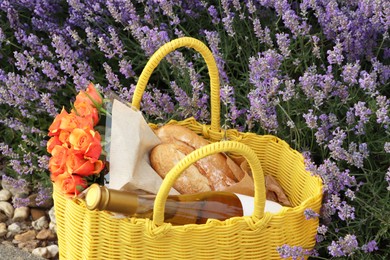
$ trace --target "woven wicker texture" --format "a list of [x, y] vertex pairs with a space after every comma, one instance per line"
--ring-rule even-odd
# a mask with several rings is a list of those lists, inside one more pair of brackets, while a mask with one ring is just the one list
[[[305, 220], [304, 210], [310, 208], [319, 214], [322, 198], [322, 183], [320, 178], [312, 176], [305, 169], [303, 157], [300, 153], [290, 148], [288, 144], [275, 136], [267, 135], [262, 136], [251, 133], [242, 133], [234, 129], [220, 131], [220, 111], [218, 71], [213, 57], [208, 48], [198, 40], [186, 37], [171, 41], [162, 47], [152, 56], [140, 77], [133, 99], [133, 106], [138, 107], [148, 80], [154, 69], [165, 55], [180, 47], [191, 47], [198, 51], [206, 61], [209, 71], [211, 80], [211, 125], [204, 125], [191, 118], [181, 121], [171, 121], [167, 124], [182, 125], [211, 141], [211, 144], [195, 151], [187, 156], [172, 169], [164, 180], [156, 199], [153, 220], [136, 218], [115, 219], [108, 212], [92, 211], [87, 210], [83, 200], [65, 198], [55, 189], [53, 193], [57, 220], [57, 231], [60, 250], [60, 259], [205, 259], [281, 259], [275, 248], [284, 244], [311, 249], [315, 244], [315, 237], [319, 219]], [[247, 159], [251, 167], [255, 185], [255, 202], [253, 216], [235, 217], [225, 221], [209, 220], [206, 224], [175, 226], [163, 222], [165, 200], [172, 184], [184, 169], [194, 162], [208, 155], [222, 151], [229, 152], [232, 156], [241, 155]], [[294, 207], [285, 207], [276, 214], [264, 213], [265, 190], [264, 185], [264, 175], [271, 175], [277, 178]], [[153, 129], [156, 125], [150, 124]]]

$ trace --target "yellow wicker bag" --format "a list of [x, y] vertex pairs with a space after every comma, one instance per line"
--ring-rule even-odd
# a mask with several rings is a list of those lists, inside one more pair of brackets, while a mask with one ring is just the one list
[[[201, 42], [192, 38], [184, 37], [170, 42], [161, 47], [150, 59], [140, 77], [134, 95], [132, 105], [139, 108], [142, 95], [150, 76], [157, 65], [167, 54], [180, 47], [191, 47], [198, 51], [205, 60], [209, 71], [211, 84], [211, 125], [204, 125], [191, 118], [181, 121], [171, 121], [167, 124], [183, 125], [213, 142], [195, 151], [187, 156], [170, 171], [164, 180], [157, 195], [154, 207], [153, 220], [137, 218], [116, 219], [106, 212], [86, 210], [83, 199], [66, 199], [55, 187], [54, 194], [58, 239], [61, 259], [208, 259], [281, 259], [276, 248], [285, 244], [292, 246], [301, 246], [306, 249], [312, 249], [315, 244], [315, 237], [319, 219], [305, 219], [304, 211], [309, 208], [318, 213], [321, 207], [322, 193], [322, 181], [306, 171], [302, 155], [289, 147], [287, 143], [274, 136], [268, 135], [262, 136], [251, 133], [242, 133], [233, 129], [221, 132], [220, 121], [219, 79], [215, 61], [209, 49]], [[169, 191], [177, 177], [188, 167], [199, 159], [218, 152], [228, 152], [246, 157], [254, 176], [255, 194], [255, 202], [253, 216], [235, 217], [224, 221], [210, 220], [205, 224], [200, 225], [194, 224], [175, 226], [164, 222], [164, 206]], [[272, 175], [278, 180], [294, 207], [284, 207], [278, 214], [264, 213], [265, 197], [264, 175]], [[153, 128], [158, 126], [150, 124]]]

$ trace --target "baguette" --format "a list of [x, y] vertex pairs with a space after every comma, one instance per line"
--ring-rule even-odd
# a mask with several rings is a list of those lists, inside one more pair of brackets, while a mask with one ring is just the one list
[[[182, 159], [186, 156], [182, 151], [183, 147], [181, 149], [177, 149], [177, 145], [168, 143], [164, 143], [156, 146], [151, 152], [150, 159], [151, 165], [158, 173], [162, 178], [165, 178], [166, 174]], [[197, 193], [202, 192], [211, 191], [212, 189], [207, 178], [203, 175], [200, 172], [193, 164], [190, 167], [186, 169], [176, 181], [173, 186], [178, 192], [182, 194], [187, 193]]]
[[[160, 176], [164, 178], [168, 171], [178, 162], [179, 154], [184, 156], [197, 149], [210, 143], [208, 141], [194, 132], [182, 126], [174, 125], [166, 125], [154, 131], [160, 139], [162, 143], [153, 149], [150, 156], [151, 165]], [[208, 180], [208, 184], [211, 190], [222, 190], [234, 184], [238, 181], [236, 176], [243, 176], [244, 174], [240, 167], [235, 164], [232, 160], [222, 153], [219, 153], [208, 156], [197, 161], [194, 165], [198, 172]], [[196, 182], [200, 181], [200, 177], [196, 174], [183, 173], [194, 186], [198, 186]], [[176, 189], [181, 193], [191, 193], [199, 188], [192, 189], [187, 185], [182, 185], [183, 180], [179, 178], [176, 182], [178, 182], [180, 186], [187, 187], [180, 190]], [[164, 144], [170, 144], [170, 146], [164, 146]], [[166, 148], [168, 152], [164, 151]]]

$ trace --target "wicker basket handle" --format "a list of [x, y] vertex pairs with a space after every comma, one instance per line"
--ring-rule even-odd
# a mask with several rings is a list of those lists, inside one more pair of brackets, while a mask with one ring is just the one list
[[266, 197], [265, 192], [265, 183], [262, 168], [259, 159], [253, 150], [247, 145], [234, 141], [223, 141], [219, 142], [216, 142], [202, 147], [192, 152], [186, 156], [173, 167], [165, 177], [155, 199], [153, 214], [153, 223], [156, 225], [162, 225], [164, 222], [164, 216], [165, 204], [170, 190], [176, 180], [190, 165], [203, 158], [216, 153], [225, 152], [236, 152], [245, 157], [247, 160], [252, 171], [254, 182], [254, 211], [252, 216], [258, 219], [262, 218], [264, 214], [265, 202]]
[[200, 53], [205, 61], [209, 72], [210, 80], [211, 112], [211, 129], [215, 131], [220, 131], [220, 87], [219, 74], [215, 59], [214, 59], [213, 55], [207, 46], [199, 40], [189, 37], [182, 37], [169, 42], [160, 47], [151, 57], [147, 63], [141, 74], [136, 86], [132, 101], [132, 106], [139, 109], [142, 96], [151, 75], [162, 59], [171, 52], [181, 47], [189, 47], [194, 49]]

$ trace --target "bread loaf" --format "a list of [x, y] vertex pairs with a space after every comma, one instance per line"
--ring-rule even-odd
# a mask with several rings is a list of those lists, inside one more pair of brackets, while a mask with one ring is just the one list
[[[245, 174], [232, 171], [242, 171], [240, 167], [234, 164], [226, 155], [219, 153], [203, 158], [199, 160], [183, 174], [184, 178], [180, 177], [176, 182], [174, 188], [181, 193], [190, 193], [199, 192], [200, 189], [204, 189], [204, 181], [207, 179], [210, 190], [223, 190], [237, 182], [235, 176], [241, 176]], [[151, 153], [150, 158], [151, 164], [157, 173], [164, 178], [171, 168], [183, 157], [193, 151], [205, 145], [210, 144], [207, 140], [188, 129], [182, 126], [172, 125], [166, 125], [154, 131], [160, 139], [162, 143], [154, 148]], [[200, 173], [204, 178], [199, 177]]]
[[[177, 148], [177, 145], [168, 143], [162, 143], [154, 148], [151, 152], [150, 159], [151, 157], [151, 165], [158, 173], [163, 179], [169, 171], [182, 159], [185, 157], [185, 154]], [[186, 169], [176, 181], [173, 186], [179, 193], [194, 193], [210, 191], [212, 190], [209, 184], [209, 180], [203, 175], [199, 171], [193, 164], [190, 167]]]

